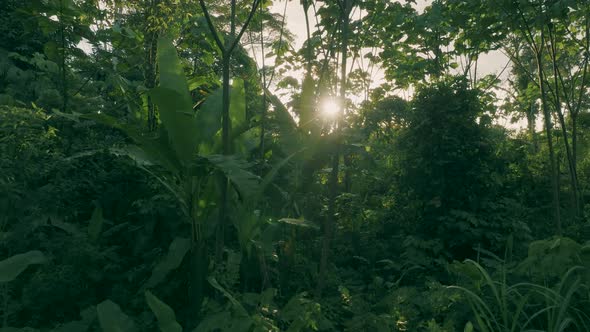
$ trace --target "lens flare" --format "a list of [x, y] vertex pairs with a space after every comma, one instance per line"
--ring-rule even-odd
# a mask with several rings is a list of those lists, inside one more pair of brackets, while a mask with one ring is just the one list
[[328, 120], [332, 120], [336, 118], [340, 113], [341, 112], [341, 108], [339, 103], [336, 99], [331, 97], [332, 98], [327, 98], [321, 101], [320, 104], [320, 113], [322, 117]]

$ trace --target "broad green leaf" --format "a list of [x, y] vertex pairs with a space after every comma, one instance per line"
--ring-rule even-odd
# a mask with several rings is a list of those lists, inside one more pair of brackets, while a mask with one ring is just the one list
[[162, 282], [171, 271], [176, 269], [179, 267], [188, 251], [190, 250], [191, 244], [189, 239], [177, 237], [171, 243], [166, 257], [160, 262], [156, 266], [152, 272], [151, 276], [144, 286], [146, 288], [152, 288]]
[[[206, 99], [198, 110], [196, 114], [198, 129], [196, 133], [200, 145], [206, 144], [210, 146], [214, 145], [216, 133], [221, 129], [222, 103], [223, 100], [222, 95], [222, 89], [217, 89], [210, 95]], [[199, 147], [199, 151], [205, 147]]]
[[230, 115], [232, 128], [236, 128], [240, 127], [244, 125], [246, 121], [246, 99], [244, 85], [244, 81], [238, 78], [234, 78], [231, 88], [230, 101]]
[[158, 39], [158, 50], [157, 57], [160, 74], [159, 79], [160, 83], [158, 87], [154, 89], [150, 92], [160, 112], [160, 118], [169, 135], [170, 140], [176, 152], [178, 159], [186, 164], [196, 152], [198, 143], [197, 128], [197, 121], [192, 108], [193, 104], [184, 72], [183, 67], [171, 38], [167, 36]]
[[97, 204], [89, 221], [88, 230], [88, 234], [89, 238], [93, 241], [97, 241], [100, 234], [102, 230], [104, 224], [103, 211], [101, 205]]
[[155, 315], [158, 321], [161, 332], [182, 332], [182, 327], [176, 320], [175, 314], [173, 310], [167, 304], [163, 302], [155, 296], [149, 291], [146, 291], [145, 294], [146, 300], [150, 308]]
[[101, 328], [103, 332], [133, 332], [138, 331], [136, 326], [134, 322], [122, 311], [119, 305], [115, 303], [110, 300], [105, 300], [105, 301], [97, 305], [97, 312], [98, 318]]
[[111, 149], [111, 152], [117, 155], [126, 155], [140, 164], [157, 164], [162, 166], [173, 173], [178, 173], [180, 169], [180, 163], [173, 148], [170, 145], [167, 132], [164, 128], [160, 128], [157, 134], [145, 132], [145, 125], [141, 123], [134, 123], [132, 124], [122, 123], [116, 118], [103, 114], [85, 114], [84, 117], [105, 125], [119, 129], [126, 133], [138, 146], [131, 145], [124, 147]]
[[15, 255], [0, 262], [0, 283], [3, 283], [13, 281], [19, 275], [29, 266], [35, 264], [44, 264], [47, 260], [45, 256], [42, 252], [38, 251], [30, 251], [25, 253]]
[[238, 316], [249, 317], [247, 312], [245, 308], [241, 305], [242, 304], [226, 290], [220, 285], [214, 277], [209, 277], [208, 280], [211, 285], [216, 289], [222, 293], [232, 304], [235, 310], [235, 312]]
[[246, 169], [251, 165], [248, 162], [235, 156], [214, 155], [210, 155], [205, 157], [208, 161], [226, 175], [226, 176], [237, 188], [243, 198], [254, 198], [259, 188], [260, 178]]

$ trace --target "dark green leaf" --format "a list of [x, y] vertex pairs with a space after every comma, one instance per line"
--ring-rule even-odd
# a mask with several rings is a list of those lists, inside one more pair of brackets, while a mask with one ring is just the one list
[[29, 266], [35, 264], [44, 264], [47, 260], [45, 256], [42, 252], [38, 251], [30, 251], [25, 253], [15, 255], [0, 262], [0, 283], [3, 283], [13, 281], [19, 275]]

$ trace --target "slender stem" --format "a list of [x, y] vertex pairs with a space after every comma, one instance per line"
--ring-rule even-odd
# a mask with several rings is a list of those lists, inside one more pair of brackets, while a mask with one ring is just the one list
[[68, 88], [66, 70], [66, 55], [67, 57], [66, 43], [64, 15], [64, 7], [63, 0], [60, 0], [59, 7], [59, 25], [61, 44], [61, 69], [62, 91], [62, 96], [63, 100], [62, 107], [62, 112], [67, 112], [68, 104], [68, 95], [67, 90]]
[[[261, 117], [260, 130], [261, 130], [260, 137], [260, 160], [263, 161], [265, 154], [265, 146], [264, 142], [265, 138], [265, 130], [267, 111], [267, 99], [266, 86], [267, 88], [265, 65], [264, 30], [262, 16], [261, 14], [260, 25], [260, 38], [261, 48], [262, 64], [262, 68], [261, 72], [263, 84], [263, 105]], [[262, 7], [260, 7], [260, 12], [262, 15]]]

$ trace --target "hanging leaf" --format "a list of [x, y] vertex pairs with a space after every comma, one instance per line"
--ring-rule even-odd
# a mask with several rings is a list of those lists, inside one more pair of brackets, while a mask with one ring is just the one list
[[175, 314], [173, 310], [167, 304], [163, 302], [155, 296], [149, 291], [146, 291], [145, 294], [146, 300], [150, 308], [155, 315], [158, 321], [161, 332], [182, 332], [182, 327], [176, 320]]
[[167, 256], [160, 262], [156, 266], [152, 272], [151, 276], [144, 286], [144, 288], [152, 288], [162, 282], [171, 271], [177, 269], [180, 265], [191, 246], [189, 239], [177, 237], [170, 244]]
[[91, 241], [97, 241], [100, 234], [102, 230], [104, 224], [103, 211], [101, 206], [97, 203], [92, 215], [89, 221], [88, 230], [88, 235]]
[[211, 163], [211, 164], [225, 174], [225, 175], [237, 188], [243, 198], [250, 198], [255, 196], [259, 187], [260, 178], [246, 169], [251, 166], [248, 162], [235, 156], [213, 155], [203, 157]]
[[97, 305], [97, 312], [98, 318], [101, 328], [103, 332], [133, 332], [138, 331], [136, 326], [134, 322], [122, 311], [119, 305], [115, 303], [110, 300], [105, 300], [105, 301]]
[[465, 326], [464, 328], [464, 332], [472, 332], [474, 331], [474, 327], [473, 324], [469, 321], [468, 321]]
[[44, 264], [47, 260], [45, 256], [42, 252], [38, 251], [30, 251], [25, 253], [15, 255], [0, 262], [0, 283], [3, 283], [13, 281], [19, 275], [29, 266], [35, 264]]
[[158, 39], [158, 48], [157, 57], [160, 74], [159, 79], [160, 83], [158, 87], [151, 90], [150, 93], [159, 109], [161, 120], [168, 133], [171, 142], [179, 160], [186, 164], [196, 152], [198, 143], [197, 128], [197, 120], [192, 109], [192, 98], [189, 91], [187, 82], [182, 65], [171, 38], [167, 36]]
[[[223, 100], [222, 89], [217, 89], [209, 96], [207, 98], [199, 109], [196, 114], [198, 127], [198, 131], [195, 133], [198, 137], [199, 144], [208, 144], [209, 146], [213, 146], [215, 141], [215, 137], [217, 133], [221, 128], [222, 104]], [[203, 149], [199, 146], [199, 153]]]
[[310, 228], [318, 230], [319, 228], [318, 226], [314, 224], [310, 221], [304, 219], [286, 218], [283, 218], [279, 219], [279, 222], [285, 223], [291, 225], [302, 227]]
[[301, 96], [299, 106], [299, 126], [306, 132], [310, 131], [314, 135], [316, 132], [317, 128], [316, 124], [314, 120], [315, 116], [314, 112], [316, 100], [315, 93], [315, 82], [309, 72], [303, 80]]
[[222, 293], [232, 304], [234, 308], [235, 312], [238, 316], [248, 317], [249, 318], [248, 314], [246, 310], [235, 297], [234, 297], [226, 290], [222, 287], [214, 277], [209, 277], [208, 280], [211, 285], [216, 289]]

